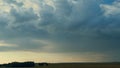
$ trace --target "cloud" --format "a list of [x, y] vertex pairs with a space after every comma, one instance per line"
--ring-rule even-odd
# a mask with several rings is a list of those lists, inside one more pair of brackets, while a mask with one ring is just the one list
[[10, 5], [14, 5], [15, 4], [17, 6], [22, 6], [24, 4], [20, 1], [22, 0], [10, 0], [12, 1], [8, 0], [2, 0], [6, 2], [4, 3], [8, 3]]
[[14, 44], [10, 44], [3, 42], [5, 41], [0, 41], [0, 47], [16, 47], [18, 45]]
[[[58, 53], [63, 52], [61, 53], [68, 52], [80, 52], [78, 53], [85, 52], [91, 52], [104, 53], [102, 52], [109, 53], [112, 49], [113, 53], [119, 51], [120, 30], [119, 25], [119, 1], [115, 1], [111, 0], [111, 1], [91, 0], [90, 1], [84, 0], [44, 0], [46, 1], [40, 0], [25, 0], [27, 1], [21, 0], [11, 0], [13, 1], [5, 0], [0, 1], [5, 8], [6, 9], [0, 8], [4, 10], [0, 11], [0, 38], [1, 40], [5, 40], [5, 42], [18, 45], [18, 47], [12, 48], [7, 48], [7, 51], [10, 50], [20, 50], [38, 52], [53, 52], [51, 53], [60, 52]], [[6, 48], [1, 49], [5, 51], [6, 49]]]
[[120, 2], [118, 1], [116, 1], [111, 5], [107, 4], [109, 5], [102, 4], [101, 6], [104, 11], [105, 11], [104, 15], [107, 16], [119, 16], [120, 12], [118, 11], [120, 11], [119, 6], [120, 6]]

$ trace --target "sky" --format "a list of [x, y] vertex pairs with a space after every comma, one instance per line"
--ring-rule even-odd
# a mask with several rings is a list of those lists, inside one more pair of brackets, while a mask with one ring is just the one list
[[0, 58], [1, 62], [0, 63], [5, 63], [17, 61], [21, 62], [25, 61], [46, 62], [58, 63], [61, 62], [116, 62], [120, 61], [120, 54], [119, 56], [120, 48], [120, 0], [0, 0]]

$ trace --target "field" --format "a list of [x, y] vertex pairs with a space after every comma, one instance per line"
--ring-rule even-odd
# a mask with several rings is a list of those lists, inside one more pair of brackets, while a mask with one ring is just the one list
[[120, 63], [62, 63], [60, 64], [50, 64], [47, 66], [37, 66], [39, 67], [36, 66], [35, 68], [120, 68]]
[[[47, 66], [38, 66], [37, 63], [35, 67], [18, 67], [21, 68], [120, 68], [120, 63], [57, 63], [55, 64], [50, 64]], [[17, 68], [15, 67], [8, 67], [11, 68]], [[2, 66], [1, 68], [3, 68]], [[6, 68], [6, 67], [5, 66], [5, 68]]]

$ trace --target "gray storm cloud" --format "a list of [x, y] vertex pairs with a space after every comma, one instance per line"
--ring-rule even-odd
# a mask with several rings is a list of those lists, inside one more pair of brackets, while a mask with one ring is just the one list
[[6, 43], [19, 45], [17, 46], [19, 47], [1, 47], [0, 50], [2, 51], [25, 50], [27, 51], [46, 52], [94, 52], [108, 53], [112, 54], [109, 52], [115, 53], [119, 51], [120, 34], [119, 17], [120, 11], [119, 13], [120, 2], [118, 1], [111, 2], [112, 4], [105, 2], [101, 0], [89, 0], [91, 1], [85, 0], [44, 0], [46, 1], [40, 0], [25, 0], [27, 1], [21, 0], [22, 1], [14, 0], [11, 1], [7, 0], [1, 0], [3, 4], [2, 3], [2, 8], [4, 5], [5, 9], [0, 8], [4, 10], [0, 12], [0, 30], [1, 40], [4, 40]]

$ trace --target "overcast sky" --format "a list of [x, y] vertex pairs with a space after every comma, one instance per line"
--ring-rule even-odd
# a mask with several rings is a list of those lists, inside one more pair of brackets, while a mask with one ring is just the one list
[[16, 61], [27, 61], [46, 62], [109, 62], [120, 61], [120, 54], [119, 56], [120, 50], [120, 0], [0, 0], [0, 56], [2, 61], [1, 63]]

